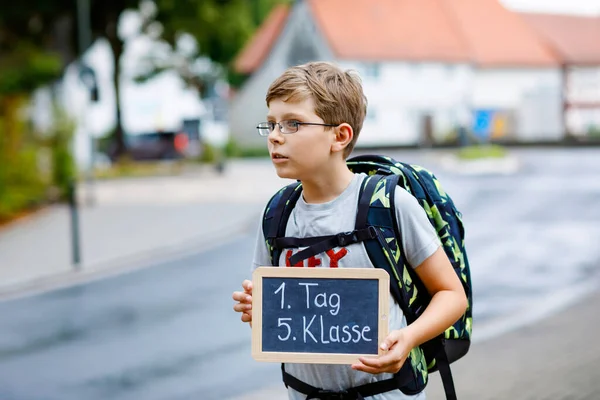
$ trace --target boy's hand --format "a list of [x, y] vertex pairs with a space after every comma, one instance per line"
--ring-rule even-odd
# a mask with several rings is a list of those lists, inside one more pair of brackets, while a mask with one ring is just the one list
[[353, 369], [362, 371], [373, 374], [377, 374], [386, 372], [391, 373], [395, 373], [399, 371], [413, 347], [404, 329], [392, 331], [380, 346], [384, 351], [389, 349], [388, 353], [378, 356], [359, 357], [360, 362], [352, 365]]
[[242, 284], [244, 291], [237, 291], [233, 293], [233, 300], [237, 301], [233, 308], [237, 312], [242, 312], [241, 321], [250, 323], [252, 326], [252, 282], [248, 280], [244, 280]]

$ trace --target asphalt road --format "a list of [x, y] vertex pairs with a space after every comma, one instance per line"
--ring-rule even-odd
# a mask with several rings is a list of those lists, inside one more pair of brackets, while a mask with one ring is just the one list
[[246, 276], [252, 251], [252, 237], [245, 236], [206, 252], [165, 263], [122, 276], [24, 299], [0, 303], [0, 400], [133, 399], [223, 399], [268, 384], [277, 368], [272, 364], [256, 364], [250, 357], [250, 332], [232, 311], [231, 293]]
[[[254, 231], [205, 252], [159, 264], [131, 273], [37, 296], [0, 303], [0, 400], [130, 399], [134, 400], [227, 399], [279, 382], [279, 365], [254, 362], [250, 355], [250, 332], [232, 311], [231, 293], [249, 273]], [[467, 247], [472, 269], [475, 299], [474, 337], [492, 336], [496, 332], [542, 316], [596, 286], [600, 269], [600, 151], [594, 150], [516, 151], [523, 164], [519, 174], [508, 176], [461, 176], [435, 171], [463, 214], [467, 230]], [[429, 159], [414, 159], [419, 163], [436, 169]]]

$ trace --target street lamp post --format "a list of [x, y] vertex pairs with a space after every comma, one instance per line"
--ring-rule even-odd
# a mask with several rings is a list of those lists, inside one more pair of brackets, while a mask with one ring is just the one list
[[[80, 69], [80, 78], [86, 86], [91, 92], [93, 101], [97, 100], [97, 85], [94, 72], [82, 62], [83, 54], [89, 47], [91, 43], [90, 5], [89, 0], [77, 0], [77, 16], [79, 55], [78, 65]], [[77, 196], [77, 178], [73, 177], [69, 185], [68, 196], [70, 210], [72, 262], [76, 270], [81, 269], [80, 223]], [[87, 172], [88, 186], [88, 203], [93, 203], [92, 192], [91, 187], [93, 183], [94, 167], [94, 155], [95, 151], [94, 140], [88, 131], [91, 147], [90, 167]], [[87, 126], [85, 123], [84, 127], [87, 131]]]

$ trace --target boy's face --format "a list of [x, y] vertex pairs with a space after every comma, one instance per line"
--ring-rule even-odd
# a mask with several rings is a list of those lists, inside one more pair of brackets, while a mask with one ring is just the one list
[[[278, 176], [282, 178], [296, 179], [304, 181], [314, 179], [330, 170], [328, 167], [332, 160], [331, 153], [331, 147], [335, 140], [335, 129], [317, 125], [298, 125], [298, 132], [286, 134], [281, 133], [279, 126], [275, 124], [275, 128], [268, 136], [268, 148]], [[325, 123], [322, 119], [314, 113], [314, 101], [310, 98], [299, 102], [285, 102], [279, 99], [275, 99], [270, 102], [267, 121], [278, 123], [291, 120], [303, 123]]]

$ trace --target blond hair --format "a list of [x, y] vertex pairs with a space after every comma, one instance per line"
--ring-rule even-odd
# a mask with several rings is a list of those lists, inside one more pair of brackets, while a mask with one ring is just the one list
[[336, 125], [347, 123], [352, 127], [354, 136], [344, 151], [344, 157], [348, 156], [353, 149], [362, 127], [366, 115], [367, 105], [367, 100], [363, 92], [361, 81], [357, 74], [349, 70], [345, 71], [331, 63], [325, 62], [311, 62], [306, 64], [292, 67], [288, 69], [270, 85], [266, 97], [267, 107], [275, 98], [284, 101], [301, 102], [311, 97], [314, 102], [316, 115], [323, 119], [324, 123]]

